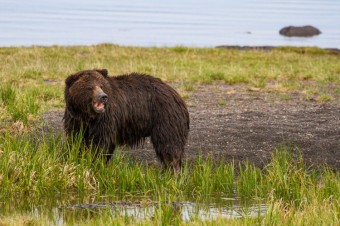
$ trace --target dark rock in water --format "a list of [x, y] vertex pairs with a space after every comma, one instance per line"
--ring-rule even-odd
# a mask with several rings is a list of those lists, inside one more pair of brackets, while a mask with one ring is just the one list
[[312, 26], [299, 26], [301, 27], [295, 26], [290, 26], [282, 28], [279, 32], [280, 34], [285, 36], [292, 37], [310, 37], [312, 36], [321, 34], [321, 31], [318, 29]]

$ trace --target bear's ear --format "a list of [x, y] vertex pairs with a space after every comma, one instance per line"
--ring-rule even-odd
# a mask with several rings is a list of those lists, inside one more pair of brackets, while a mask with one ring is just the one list
[[67, 79], [65, 81], [66, 86], [69, 87], [75, 82], [78, 80], [81, 74], [79, 73], [75, 73], [77, 74], [73, 74], [67, 77]]
[[95, 69], [95, 71], [99, 72], [101, 74], [105, 77], [109, 76], [108, 75], [108, 70], [106, 69]]

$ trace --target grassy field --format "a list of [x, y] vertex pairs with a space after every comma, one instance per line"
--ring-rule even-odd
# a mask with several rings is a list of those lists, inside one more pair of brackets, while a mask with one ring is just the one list
[[[313, 48], [279, 48], [269, 52], [177, 47], [171, 48], [148, 48], [126, 47], [105, 44], [96, 46], [58, 47], [0, 48], [0, 77], [2, 81], [0, 87], [0, 225], [37, 225], [56, 224], [54, 211], [55, 207], [75, 203], [123, 201], [148, 203], [159, 202], [153, 218], [137, 219], [125, 216], [115, 216], [108, 210], [63, 213], [64, 223], [86, 225], [121, 225], [125, 224], [158, 225], [179, 225], [183, 224], [202, 225], [339, 225], [340, 215], [340, 173], [322, 165], [318, 168], [307, 168], [300, 155], [292, 154], [287, 147], [278, 148], [269, 164], [261, 170], [248, 162], [238, 165], [210, 159], [206, 160], [200, 159], [192, 163], [186, 163], [181, 175], [175, 176], [168, 172], [160, 170], [158, 166], [150, 166], [134, 161], [121, 150], [116, 153], [112, 162], [107, 164], [101, 159], [95, 159], [90, 151], [77, 152], [82, 148], [78, 138], [72, 144], [66, 144], [61, 135], [42, 136], [38, 129], [41, 116], [43, 112], [64, 107], [63, 98], [64, 79], [70, 74], [82, 69], [97, 68], [107, 68], [112, 75], [138, 71], [154, 75], [166, 81], [179, 84], [179, 92], [188, 98], [197, 85], [218, 81], [230, 84], [240, 84], [266, 92], [274, 92], [280, 94], [295, 92], [301, 94], [307, 101], [312, 95], [319, 102], [339, 103], [340, 91], [340, 55], [331, 54], [324, 50]], [[222, 206], [231, 204], [225, 200], [236, 200], [237, 205], [245, 206], [267, 204], [266, 215], [236, 219], [219, 218], [205, 221], [197, 217], [188, 222], [182, 221], [181, 216], [173, 205], [168, 203], [186, 201], [208, 205], [212, 200]]]
[[107, 68], [112, 75], [133, 72], [147, 73], [159, 77], [168, 82], [176, 82], [180, 84], [180, 90], [185, 97], [190, 97], [189, 93], [200, 83], [211, 83], [217, 80], [229, 84], [245, 84], [265, 91], [282, 93], [293, 92], [301, 93], [307, 100], [313, 96], [319, 102], [340, 101], [340, 55], [335, 55], [321, 49], [279, 48], [272, 51], [246, 51], [211, 48], [188, 48], [184, 47], [162, 48], [152, 48], [122, 47], [114, 45], [103, 44], [95, 46], [62, 47], [58, 46], [48, 47], [0, 48], [0, 77], [2, 81], [0, 88], [0, 101], [3, 107], [1, 111], [1, 119], [9, 115], [15, 120], [19, 120], [27, 122], [30, 117], [50, 109], [63, 107], [63, 90], [65, 78], [70, 74], [83, 69], [100, 68]]

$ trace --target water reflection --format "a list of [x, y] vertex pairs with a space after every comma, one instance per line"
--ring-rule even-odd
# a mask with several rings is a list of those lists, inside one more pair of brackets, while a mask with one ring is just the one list
[[208, 205], [200, 203], [186, 202], [161, 203], [155, 202], [142, 204], [137, 202], [117, 202], [113, 203], [105, 203], [83, 204], [77, 204], [64, 206], [60, 208], [56, 208], [54, 211], [56, 218], [59, 223], [64, 221], [68, 218], [72, 219], [75, 215], [87, 217], [90, 215], [94, 216], [102, 211], [108, 211], [114, 217], [121, 216], [142, 219], [148, 219], [154, 217], [158, 211], [166, 209], [170, 210], [173, 216], [179, 216], [182, 221], [189, 221], [194, 219], [205, 220], [213, 220], [219, 218], [226, 218], [230, 219], [234, 218], [251, 217], [257, 217], [262, 216], [266, 213], [268, 206], [264, 204], [259, 204], [248, 206], [232, 205], [234, 206], [220, 206], [217, 204], [212, 204]]

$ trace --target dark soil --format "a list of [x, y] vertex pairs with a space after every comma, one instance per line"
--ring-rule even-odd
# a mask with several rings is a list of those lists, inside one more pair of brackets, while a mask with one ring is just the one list
[[[340, 169], [340, 104], [335, 101], [326, 104], [317, 102], [313, 100], [304, 100], [300, 94], [296, 93], [281, 95], [248, 88], [244, 86], [232, 86], [221, 84], [201, 85], [190, 94], [190, 98], [186, 100], [190, 112], [191, 126], [186, 150], [185, 159], [192, 160], [201, 155], [205, 157], [211, 156], [215, 159], [224, 159], [228, 161], [242, 162], [247, 159], [256, 165], [261, 167], [270, 161], [271, 155], [279, 146], [290, 146], [294, 152], [301, 151], [307, 165], [317, 166], [326, 163], [333, 169]], [[126, 151], [138, 160], [153, 164], [158, 161], [151, 145], [149, 141], [142, 147]], [[45, 128], [50, 131], [62, 131], [62, 122], [63, 110], [44, 113]]]

